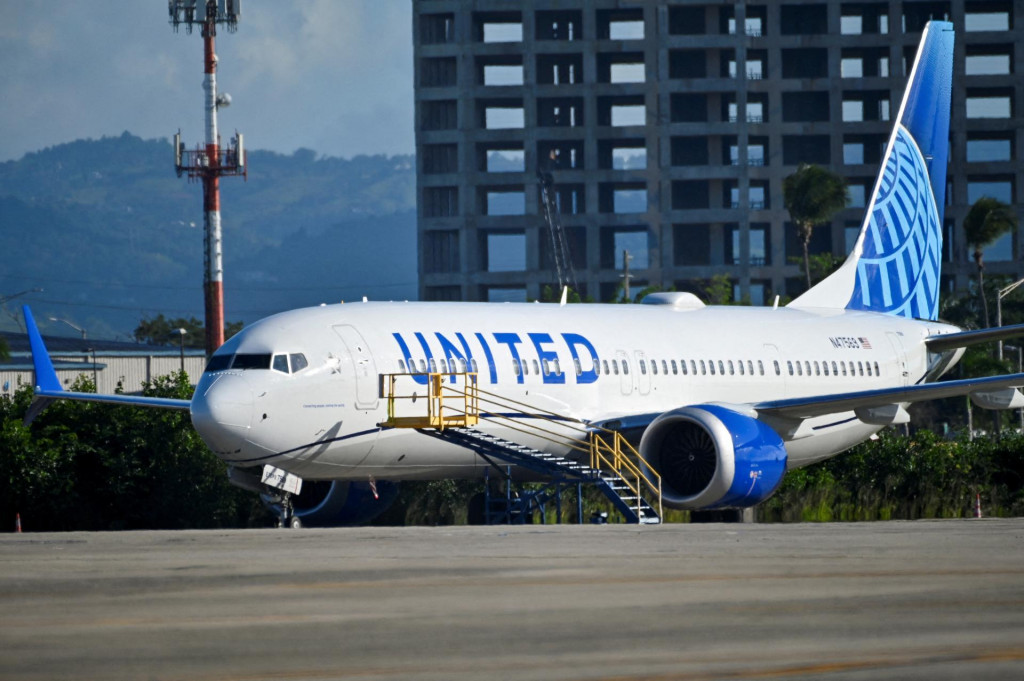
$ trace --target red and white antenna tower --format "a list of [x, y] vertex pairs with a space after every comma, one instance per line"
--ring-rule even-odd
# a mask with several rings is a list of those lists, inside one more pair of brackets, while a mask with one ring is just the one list
[[175, 165], [178, 176], [186, 173], [190, 180], [201, 179], [203, 190], [204, 216], [204, 253], [205, 342], [207, 356], [211, 355], [224, 341], [223, 268], [219, 189], [219, 177], [224, 176], [247, 176], [242, 134], [236, 132], [229, 149], [221, 149], [217, 123], [217, 109], [230, 105], [231, 99], [227, 94], [218, 94], [216, 84], [217, 58], [214, 47], [217, 24], [225, 25], [230, 32], [237, 30], [237, 23], [240, 16], [240, 0], [169, 0], [170, 22], [176, 31], [183, 24], [190, 35], [194, 25], [200, 26], [204, 42], [205, 144], [193, 150], [186, 150], [182, 144], [180, 130], [174, 137]]

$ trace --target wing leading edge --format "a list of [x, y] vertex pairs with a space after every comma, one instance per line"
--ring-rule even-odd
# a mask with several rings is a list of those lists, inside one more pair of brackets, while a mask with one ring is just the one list
[[878, 408], [898, 404], [909, 403], [965, 395], [982, 399], [1024, 386], [1024, 373], [981, 378], [973, 378], [884, 389], [760, 402], [751, 406], [759, 413], [791, 419], [804, 419], [861, 409]]

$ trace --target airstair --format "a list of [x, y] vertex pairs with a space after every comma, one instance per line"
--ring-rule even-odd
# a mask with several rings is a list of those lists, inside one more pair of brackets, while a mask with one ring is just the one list
[[[463, 373], [381, 374], [381, 398], [387, 402], [387, 419], [378, 425], [389, 428], [412, 428], [423, 434], [450, 442], [474, 451], [506, 479], [506, 499], [493, 500], [487, 495], [485, 517], [490, 522], [513, 522], [521, 520], [553, 499], [560, 506], [560, 491], [564, 485], [592, 485], [603, 493], [628, 524], [659, 524], [662, 513], [660, 476], [646, 464], [641, 464], [638, 453], [618, 432], [595, 427], [583, 421], [527, 405], [480, 389], [474, 372]], [[529, 471], [547, 482], [541, 488], [511, 493], [511, 466]], [[481, 429], [481, 425], [500, 426], [505, 432], [512, 431], [523, 435], [520, 443]], [[577, 492], [578, 518], [581, 522], [580, 496]], [[414, 405], [426, 401], [426, 414], [422, 413], [423, 407]], [[421, 395], [425, 379], [427, 395]]]

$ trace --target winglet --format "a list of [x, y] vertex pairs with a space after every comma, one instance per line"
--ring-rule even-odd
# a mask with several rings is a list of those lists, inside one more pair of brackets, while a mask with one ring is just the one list
[[32, 314], [28, 306], [24, 304], [23, 309], [33, 360], [35, 375], [35, 386], [38, 391], [61, 391], [62, 387]]

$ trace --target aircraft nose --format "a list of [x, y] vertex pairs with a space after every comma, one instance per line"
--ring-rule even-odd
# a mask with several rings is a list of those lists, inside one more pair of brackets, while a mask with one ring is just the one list
[[229, 459], [240, 451], [249, 434], [253, 410], [253, 392], [247, 380], [242, 376], [234, 374], [224, 374], [213, 378], [211, 384], [201, 379], [192, 402], [191, 417], [194, 426], [206, 444], [221, 458]]

